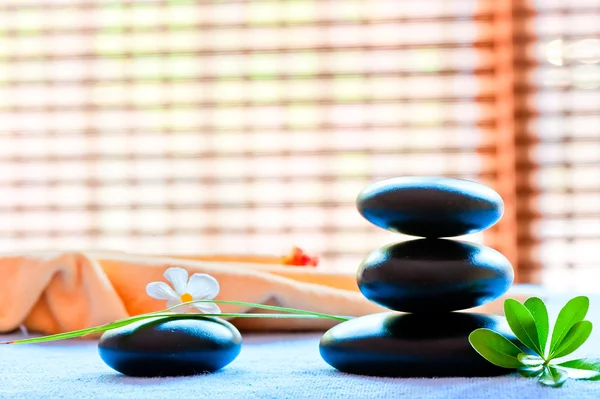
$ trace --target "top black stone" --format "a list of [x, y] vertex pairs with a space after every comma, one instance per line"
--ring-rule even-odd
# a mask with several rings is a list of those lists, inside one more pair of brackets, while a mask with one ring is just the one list
[[504, 207], [503, 200], [497, 192], [487, 186], [471, 181], [451, 178], [435, 177], [398, 177], [374, 183], [364, 188], [359, 194], [356, 201], [358, 210], [368, 221], [382, 228], [409, 235], [431, 238], [460, 236], [485, 230], [495, 224], [502, 216]]

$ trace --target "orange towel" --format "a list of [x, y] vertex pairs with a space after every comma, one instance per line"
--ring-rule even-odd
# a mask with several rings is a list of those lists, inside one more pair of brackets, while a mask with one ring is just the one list
[[[208, 273], [219, 281], [221, 289], [217, 299], [269, 304], [339, 315], [357, 316], [384, 311], [384, 309], [366, 300], [358, 291], [354, 274], [327, 273], [316, 268], [277, 265], [212, 262], [171, 257], [143, 256], [112, 252], [91, 252], [70, 253], [58, 252], [35, 252], [24, 254], [11, 254], [0, 257], [0, 332], [10, 331], [22, 324], [30, 330], [50, 334], [80, 329], [103, 324], [133, 315], [164, 309], [165, 303], [147, 296], [144, 288], [152, 281], [164, 281], [163, 274], [168, 267], [178, 266], [184, 268], [190, 273]], [[330, 320], [300, 319], [240, 319], [231, 321], [242, 330], [304, 330], [325, 329], [336, 323]], [[221, 305], [222, 312], [249, 312], [254, 310], [232, 305]], [[498, 312], [498, 300], [495, 304], [475, 310]]]
[[[170, 257], [141, 256], [110, 252], [83, 252], [71, 253], [49, 252], [35, 252], [0, 257], [0, 331], [9, 331], [23, 324], [30, 330], [50, 334], [100, 325], [132, 315], [164, 309], [165, 303], [147, 296], [144, 288], [152, 281], [164, 281], [163, 273], [168, 267], [178, 266], [187, 269], [189, 273], [208, 273], [219, 281], [221, 289], [218, 299], [280, 305], [333, 314], [356, 316], [383, 311], [380, 307], [370, 303], [358, 293], [353, 275], [321, 272], [314, 268], [261, 264], [250, 265], [238, 263], [208, 262]], [[335, 324], [329, 320], [289, 319], [237, 319], [232, 322], [242, 329], [263, 330], [300, 330], [323, 329]], [[223, 312], [247, 312], [253, 310], [233, 305], [220, 305]]]

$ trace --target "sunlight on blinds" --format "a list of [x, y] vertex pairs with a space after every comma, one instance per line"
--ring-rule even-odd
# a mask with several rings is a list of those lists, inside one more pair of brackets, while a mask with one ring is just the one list
[[0, 4], [0, 250], [101, 248], [154, 253], [244, 252], [267, 253], [286, 251], [293, 243], [321, 257], [324, 267], [352, 270], [365, 255], [380, 244], [397, 240], [397, 236], [371, 226], [356, 213], [353, 200], [362, 187], [374, 180], [399, 175], [443, 175], [478, 179], [494, 172], [485, 169], [486, 143], [479, 130], [490, 124], [493, 87], [491, 50], [481, 27], [492, 22], [480, 10], [493, 0], [406, 2], [392, 0], [346, 1], [221, 1], [56, 2], [35, 0]]
[[542, 218], [535, 227], [535, 232], [540, 241], [539, 256], [544, 266], [543, 282], [554, 289], [598, 291], [597, 282], [600, 277], [598, 266], [598, 250], [600, 243], [600, 42], [600, 3], [596, 0], [579, 0], [564, 2], [538, 0], [539, 14], [536, 18], [535, 31], [540, 38], [535, 47], [535, 60], [540, 64], [534, 69], [532, 79], [539, 87], [539, 91], [529, 99], [538, 110], [538, 114], [531, 127], [539, 141], [533, 155], [540, 165], [537, 182], [540, 190], [537, 207]]

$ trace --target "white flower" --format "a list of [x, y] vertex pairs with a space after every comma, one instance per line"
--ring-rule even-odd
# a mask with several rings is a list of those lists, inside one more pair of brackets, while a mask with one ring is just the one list
[[[191, 276], [188, 282], [188, 272], [184, 269], [176, 267], [165, 270], [164, 277], [172, 284], [173, 288], [164, 282], [153, 282], [148, 284], [146, 288], [147, 294], [153, 298], [163, 300], [167, 300], [166, 307], [171, 307], [181, 303], [199, 300], [210, 300], [216, 297], [219, 292], [219, 285], [216, 279], [209, 275], [196, 273]], [[204, 303], [195, 303], [188, 306], [182, 306], [173, 310], [174, 312], [185, 313], [191, 308], [197, 309], [204, 313], [222, 313], [216, 304], [209, 302]]]

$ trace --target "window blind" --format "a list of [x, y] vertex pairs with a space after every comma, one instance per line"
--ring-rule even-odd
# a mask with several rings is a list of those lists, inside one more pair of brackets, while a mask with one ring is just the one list
[[531, 173], [531, 193], [520, 201], [520, 206], [528, 220], [530, 238], [522, 243], [528, 251], [521, 264], [523, 272], [528, 272], [535, 279], [555, 289], [593, 291], [598, 291], [596, 282], [600, 276], [598, 249], [600, 242], [600, 11], [600, 2], [596, 0], [576, 0], [568, 2], [548, 1], [535, 1], [537, 14], [528, 26], [534, 39], [523, 42], [529, 60], [533, 67], [527, 73], [527, 84], [536, 89], [528, 92], [525, 98], [527, 109], [522, 112], [528, 114], [525, 140], [535, 144], [520, 148], [523, 157], [533, 161], [536, 167]]
[[371, 226], [356, 213], [353, 200], [360, 189], [375, 180], [402, 175], [443, 175], [479, 180], [496, 188], [506, 200], [506, 213], [500, 224], [485, 234], [468, 237], [502, 250], [517, 267], [521, 281], [559, 281], [555, 277], [593, 263], [589, 250], [600, 236], [592, 229], [599, 190], [594, 186], [597, 110], [592, 84], [596, 63], [580, 61], [574, 54], [594, 54], [592, 50], [565, 50], [583, 41], [588, 48], [597, 32], [587, 22], [596, 14], [597, 0], [575, 0], [566, 5], [556, 1], [430, 0], [412, 3], [393, 0], [269, 1], [55, 1], [29, 0], [0, 3], [0, 250], [103, 248], [148, 253], [282, 253], [295, 244], [320, 257], [322, 267], [350, 271], [376, 246], [403, 238]]
[[481, 40], [479, 25], [489, 24], [489, 15], [474, 19], [477, 1], [411, 3], [392, 1], [228, 1], [43, 2], [39, 0], [0, 5], [0, 52], [1, 205], [3, 223], [0, 242], [3, 250], [50, 248], [102, 248], [155, 253], [217, 252], [272, 253], [295, 244], [319, 256], [324, 267], [352, 270], [374, 248], [398, 237], [371, 226], [356, 213], [353, 201], [360, 188], [377, 179], [406, 174], [448, 175], [476, 179], [486, 174], [486, 144], [479, 127], [486, 122], [491, 81], [485, 78], [493, 66], [489, 46]]

